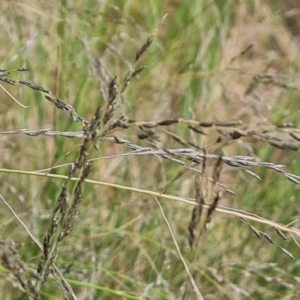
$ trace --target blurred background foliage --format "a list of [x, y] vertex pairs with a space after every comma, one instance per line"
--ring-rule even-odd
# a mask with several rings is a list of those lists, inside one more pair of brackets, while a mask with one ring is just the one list
[[[148, 121], [181, 117], [201, 122], [239, 120], [251, 128], [267, 127], [273, 124], [292, 123], [299, 128], [299, 99], [300, 77], [299, 71], [300, 1], [217, 1], [201, 0], [197, 1], [157, 0], [137, 1], [70, 1], [17, 1], [3, 0], [0, 5], [0, 67], [6, 71], [26, 66], [28, 72], [11, 72], [11, 78], [29, 81], [55, 92], [56, 96], [73, 106], [79, 115], [91, 120], [97, 106], [104, 102], [100, 92], [99, 81], [93, 69], [94, 59], [101, 59], [110, 77], [117, 76], [118, 85], [133, 67], [136, 53], [151, 34], [155, 37], [153, 43], [139, 63], [148, 66], [130, 85], [123, 96], [123, 102], [116, 112], [116, 117], [123, 115], [139, 121]], [[79, 299], [195, 299], [188, 277], [158, 206], [154, 199], [146, 195], [109, 187], [85, 184], [83, 200], [69, 237], [60, 246], [56, 264], [70, 283]], [[278, 236], [273, 228], [257, 224], [251, 224], [273, 237], [274, 244], [256, 237], [249, 225], [234, 217], [215, 213], [209, 230], [192, 252], [188, 244], [187, 230], [192, 208], [186, 204], [162, 199], [163, 209], [172, 227], [178, 243], [204, 299], [294, 299], [300, 288], [298, 245], [290, 236], [286, 242]], [[263, 179], [259, 181], [240, 170], [226, 166], [219, 180], [228, 186], [236, 195], [225, 194], [220, 204], [241, 209], [280, 223], [298, 225], [299, 186], [265, 167], [253, 169]], [[98, 151], [93, 152], [93, 157], [104, 157], [93, 164], [92, 179], [161, 192], [183, 167], [153, 156], [127, 156], [105, 157], [128, 152], [125, 146], [101, 141]], [[0, 192], [35, 235], [41, 240], [48, 228], [54, 204], [61, 190], [62, 180], [12, 173], [0, 173]], [[59, 131], [82, 131], [82, 123], [73, 121], [66, 112], [59, 110], [39, 93], [21, 85], [11, 86], [2, 81], [2, 86], [29, 108], [25, 109], [16, 105], [4, 90], [0, 89], [1, 132], [22, 129], [38, 130], [48, 128]], [[1, 168], [32, 171], [49, 168], [55, 165], [74, 161], [78, 154], [80, 140], [61, 137], [13, 135], [0, 134]], [[247, 139], [220, 148], [215, 142], [217, 135], [213, 132], [205, 140], [209, 153], [232, 155], [251, 155], [262, 161], [286, 165], [287, 172], [299, 175], [299, 154]], [[2, 206], [0, 213], [2, 222], [0, 238], [17, 242], [21, 259], [35, 270], [41, 253], [6, 207]], [[195, 197], [193, 173], [187, 172], [169, 185], [166, 193], [191, 198]], [[2, 299], [26, 299], [26, 295], [15, 286], [15, 281], [2, 267], [0, 284]], [[61, 299], [61, 292], [51, 277], [42, 290], [42, 299]], [[136, 128], [120, 132], [117, 136], [138, 142]], [[170, 130], [184, 138], [191, 134], [185, 127], [180, 124]], [[165, 138], [162, 131], [162, 141], [172, 148], [179, 146]], [[55, 174], [67, 174], [68, 167], [51, 170]], [[279, 246], [288, 250], [297, 259], [291, 260]], [[200, 146], [204, 143], [202, 136], [193, 136]], [[212, 162], [208, 162], [206, 177], [211, 175]]]

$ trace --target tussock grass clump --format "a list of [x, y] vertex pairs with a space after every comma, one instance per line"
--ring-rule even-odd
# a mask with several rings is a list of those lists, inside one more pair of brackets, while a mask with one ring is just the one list
[[27, 296], [32, 299], [201, 299], [282, 299], [296, 295], [299, 288], [297, 255], [299, 243], [297, 192], [300, 181], [297, 168], [300, 139], [299, 123], [297, 118], [299, 89], [296, 41], [291, 38], [288, 47], [284, 48], [289, 30], [284, 20], [286, 6], [278, 15], [275, 4], [251, 2], [237, 4], [232, 0], [224, 4], [208, 1], [193, 4], [166, 2], [141, 6], [137, 4], [93, 3], [88, 8], [82, 3], [72, 5], [64, 1], [59, 4], [2, 4], [12, 25], [9, 29], [5, 20], [0, 16], [0, 23], [5, 33], [3, 39], [15, 52], [0, 53], [3, 60], [0, 72], [1, 111], [3, 123], [0, 133], [3, 156], [1, 168], [1, 200], [6, 209], [1, 212], [0, 254], [2, 273], [0, 288], [5, 299]]

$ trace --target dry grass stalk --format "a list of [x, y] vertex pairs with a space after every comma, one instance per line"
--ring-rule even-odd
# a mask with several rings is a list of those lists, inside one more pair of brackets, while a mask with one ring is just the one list
[[[155, 156], [159, 156], [185, 166], [187, 161], [192, 161], [198, 163], [202, 163], [203, 159], [203, 154], [190, 148], [190, 147], [182, 149], [157, 149], [156, 146], [153, 150], [148, 147], [142, 147], [130, 141], [113, 136], [114, 137], [103, 136], [105, 133], [109, 135], [109, 131], [107, 132], [103, 132], [100, 139], [116, 143], [125, 145], [133, 151], [139, 151], [145, 155], [150, 154], [150, 156], [155, 149]], [[283, 168], [286, 166], [282, 165], [277, 165], [272, 163], [256, 161], [256, 158], [249, 156], [235, 156], [229, 157], [223, 156], [223, 162], [228, 165], [235, 168], [240, 168], [248, 174], [256, 179], [261, 180], [259, 176], [252, 171], [245, 168], [258, 167], [266, 168], [284, 175], [287, 179], [296, 184], [299, 184], [299, 176], [285, 172]], [[0, 132], [0, 134], [23, 134], [31, 136], [45, 135], [54, 136], [63, 136], [71, 138], [75, 137], [80, 138], [84, 135], [82, 131], [74, 132], [64, 132], [52, 131], [48, 129], [43, 129], [36, 131], [25, 129], [20, 130]], [[109, 130], [113, 130], [117, 128], [125, 129], [136, 122], [132, 120], [124, 122], [124, 120], [119, 119], [108, 123], [112, 126], [106, 128]], [[159, 141], [159, 136], [157, 136], [153, 130], [148, 131], [142, 127], [140, 128], [144, 130], [142, 134], [137, 134], [138, 139], [146, 139], [150, 137]], [[217, 160], [219, 156], [208, 153], [207, 158], [211, 160]], [[228, 192], [232, 194], [236, 194], [234, 192], [218, 182], [217, 184], [222, 187]], [[190, 145], [192, 144], [188, 141], [181, 139], [180, 144]], [[201, 150], [198, 146], [194, 145], [194, 149]], [[296, 149], [291, 147], [289, 148], [285, 147], [285, 149]], [[213, 181], [208, 176], [208, 180]], [[179, 160], [178, 158], [185, 160], [186, 161]], [[253, 132], [252, 134], [248, 136], [253, 136]], [[198, 172], [195, 168], [194, 171]], [[244, 136], [247, 136], [246, 132]]]
[[[10, 72], [2, 69], [0, 71], [0, 81], [2, 81], [14, 86], [16, 85], [17, 81], [7, 77], [6, 76], [10, 74]], [[5, 87], [1, 84], [0, 83], [0, 88], [14, 101], [20, 106], [24, 108], [28, 108], [28, 106], [26, 106], [19, 102], [14, 96], [10, 94], [8, 90], [4, 88]], [[21, 69], [17, 69], [17, 71], [27, 71], [27, 69], [23, 68], [19, 68]]]
[[[125, 145], [132, 150], [142, 152], [137, 155], [148, 155], [161, 156], [161, 157], [182, 165], [186, 165], [187, 161], [191, 162], [202, 163], [204, 155], [200, 152], [194, 150], [189, 147], [188, 148], [172, 149], [157, 149], [157, 147], [152, 148], [140, 146], [130, 141], [114, 136], [111, 137], [107, 136], [103, 136], [105, 132], [104, 131], [99, 139], [119, 144]], [[257, 167], [266, 168], [284, 175], [287, 179], [296, 184], [299, 184], [299, 176], [284, 171], [284, 165], [278, 165], [268, 162], [259, 162], [256, 158], [249, 156], [223, 156], [223, 162], [228, 165], [235, 168], [240, 168], [251, 176], [259, 180], [262, 180], [258, 175], [246, 168]], [[24, 134], [30, 136], [48, 135], [51, 136], [62, 136], [70, 138], [81, 138], [85, 135], [83, 131], [71, 132], [64, 132], [52, 131], [48, 129], [43, 129], [36, 131], [25, 129], [20, 130], [0, 132], [0, 134]], [[106, 128], [112, 130], [118, 128], [123, 129], [136, 121], [131, 120], [127, 123], [122, 120], [108, 122], [113, 126]], [[140, 139], [145, 139], [149, 137], [149, 134], [152, 137], [159, 138], [153, 130], [136, 135]], [[217, 160], [219, 156], [208, 152], [207, 159], [213, 160]], [[235, 194], [234, 192], [218, 182], [217, 185], [222, 186], [228, 193]], [[200, 171], [198, 170], [188, 166], [188, 168], [196, 172]], [[184, 144], [190, 144], [190, 142], [182, 140]], [[207, 177], [208, 180], [213, 181], [213, 178]], [[196, 144], [193, 148], [197, 148]], [[196, 149], [202, 151], [202, 149]]]
[[155, 198], [155, 199], [157, 203], [158, 204], [162, 215], [167, 225], [174, 242], [176, 249], [185, 268], [185, 269], [195, 293], [196, 293], [197, 299], [202, 300], [200, 299], [204, 300], [203, 299], [202, 295], [196, 283], [184, 258], [182, 255], [174, 234], [170, 224], [167, 219], [167, 218], [164, 213], [163, 209], [160, 203], [156, 197]]
[[[77, 159], [70, 169], [68, 178], [63, 185], [61, 192], [53, 211], [52, 220], [43, 242], [43, 253], [38, 266], [37, 271], [40, 276], [38, 286], [39, 289], [44, 281], [45, 282], [52, 271], [52, 267], [57, 255], [58, 244], [69, 235], [72, 221], [73, 221], [78, 211], [78, 207], [82, 200], [82, 185], [87, 178], [91, 170], [91, 164], [88, 160], [90, 153], [95, 147], [98, 140], [98, 134], [100, 123], [100, 118], [101, 110], [98, 106], [92, 121], [84, 126], [84, 138], [81, 146], [79, 155]], [[71, 199], [71, 203], [68, 203], [68, 195], [67, 188], [71, 178], [75, 176], [75, 175], [80, 170], [80, 178], [76, 185], [74, 194]]]

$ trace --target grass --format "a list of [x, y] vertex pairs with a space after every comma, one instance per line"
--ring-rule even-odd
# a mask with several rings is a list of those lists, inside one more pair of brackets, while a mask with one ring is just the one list
[[[19, 2], [4, 1], [0, 6], [1, 41], [3, 46], [0, 51], [1, 69], [11, 72], [0, 77], [1, 149], [0, 186], [2, 206], [0, 240], [1, 275], [0, 288], [2, 299], [294, 299], [299, 291], [298, 236], [298, 163], [299, 141], [298, 106], [299, 87], [298, 38], [291, 13], [294, 6], [275, 1], [258, 2], [214, 1], [149, 1], [142, 4], [137, 1], [125, 1], [121, 3], [88, 1], [42, 3], [34, 0]], [[30, 108], [24, 108], [13, 101], [12, 97]], [[16, 85], [10, 85], [6, 77], [16, 81]], [[16, 71], [24, 67], [29, 71]]]

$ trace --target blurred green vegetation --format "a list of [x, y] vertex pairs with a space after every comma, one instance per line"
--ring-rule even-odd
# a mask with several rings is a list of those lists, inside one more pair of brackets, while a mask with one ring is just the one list
[[[0, 55], [0, 69], [30, 68], [28, 72], [12, 72], [10, 78], [29, 81], [54, 91], [56, 96], [73, 106], [79, 115], [91, 120], [97, 106], [104, 103], [93, 67], [94, 59], [101, 59], [111, 77], [116, 76], [119, 85], [133, 67], [136, 53], [150, 35], [154, 35], [154, 42], [138, 64], [148, 66], [129, 86], [124, 95], [124, 103], [115, 113], [116, 118], [124, 115], [139, 122], [180, 117], [202, 121], [239, 120], [255, 128], [291, 122], [299, 128], [299, 36], [295, 32], [293, 14], [300, 6], [294, 1], [179, 1], [175, 0], [157, 1], [7, 1], [0, 3], [1, 44]], [[79, 299], [197, 299], [164, 219], [153, 197], [121, 189], [85, 184], [83, 199], [69, 237], [60, 244], [57, 265], [74, 290]], [[210, 228], [194, 250], [189, 249], [187, 233], [192, 207], [185, 204], [169, 200], [162, 200], [163, 209], [170, 223], [181, 251], [202, 294], [205, 299], [292, 299], [300, 288], [299, 278], [298, 245], [289, 235], [286, 242], [278, 236], [273, 228], [250, 222], [254, 227], [272, 236], [274, 244], [256, 237], [249, 225], [232, 216], [215, 213]], [[253, 169], [263, 180], [259, 181], [239, 169], [225, 167], [219, 180], [235, 192], [235, 196], [226, 193], [220, 203], [284, 224], [292, 223], [298, 228], [298, 186], [270, 169], [259, 167]], [[41, 242], [47, 230], [50, 222], [53, 207], [61, 190], [62, 180], [16, 174], [0, 173], [0, 193]], [[39, 170], [74, 161], [78, 155], [81, 140], [60, 137], [44, 136], [6, 135], [0, 134], [1, 169]], [[30, 109], [21, 108], [0, 88], [1, 131], [24, 129], [37, 130], [47, 128], [59, 131], [82, 131], [82, 124], [71, 119], [67, 112], [59, 110], [39, 93], [20, 85], [12, 87], [1, 81], [2, 86]], [[120, 156], [98, 160], [93, 165], [92, 179], [161, 192], [183, 167], [175, 163], [152, 156]], [[215, 143], [217, 134], [205, 137], [192, 135], [185, 127], [179, 124], [169, 130], [182, 137], [194, 139], [199, 145], [209, 146], [206, 152], [230, 155], [252, 155], [262, 161], [285, 165], [288, 172], [298, 174], [299, 152], [277, 149], [265, 144], [251, 140], [239, 141], [221, 149]], [[4, 240], [13, 240], [18, 246], [21, 259], [32, 268], [36, 269], [41, 253], [8, 209], [2, 205], [0, 216], [2, 222], [0, 237]], [[193, 172], [188, 171], [168, 186], [166, 193], [191, 198], [195, 197]], [[25, 294], [16, 288], [6, 269], [0, 268], [2, 299], [27, 299]], [[92, 156], [97, 158], [129, 152], [125, 146], [102, 141]], [[41, 299], [61, 299], [62, 295], [52, 276], [42, 288]], [[253, 76], [269, 73], [273, 79], [267, 83], [262, 80], [249, 94], [245, 93], [253, 82]], [[118, 136], [145, 145], [136, 138], [137, 130], [133, 128], [127, 131], [121, 131]], [[68, 167], [52, 169], [51, 173], [67, 175]], [[292, 253], [297, 260], [289, 259], [280, 246]], [[212, 161], [207, 160], [207, 176], [211, 176]], [[176, 143], [162, 139], [172, 148], [179, 147]]]

